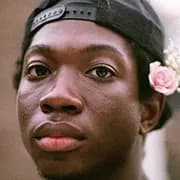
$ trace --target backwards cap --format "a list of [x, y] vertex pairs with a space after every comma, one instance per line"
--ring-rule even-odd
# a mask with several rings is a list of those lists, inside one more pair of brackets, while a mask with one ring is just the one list
[[58, 0], [57, 3], [41, 11], [34, 17], [31, 28], [31, 32], [34, 32], [38, 30], [46, 24], [56, 21], [72, 19], [79, 20], [92, 21], [98, 24], [106, 27], [110, 29], [123, 35], [136, 43], [142, 48], [148, 52], [153, 56], [157, 58], [156, 60], [162, 60], [163, 56], [164, 41], [163, 30], [159, 19], [154, 11], [147, 1], [143, 0]]

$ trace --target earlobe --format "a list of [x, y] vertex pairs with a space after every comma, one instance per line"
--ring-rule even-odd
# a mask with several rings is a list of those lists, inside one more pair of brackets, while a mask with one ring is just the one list
[[143, 135], [147, 134], [149, 132], [157, 125], [162, 113], [164, 107], [165, 101], [165, 96], [159, 93], [154, 93], [153, 95], [144, 101], [143, 101], [141, 109], [141, 123], [139, 131], [140, 134]]

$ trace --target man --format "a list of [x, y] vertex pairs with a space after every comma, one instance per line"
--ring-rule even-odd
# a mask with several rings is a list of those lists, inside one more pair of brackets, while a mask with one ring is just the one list
[[33, 11], [27, 22], [21, 57], [17, 64], [17, 72], [15, 78], [15, 84], [17, 91], [17, 111], [21, 129], [23, 142], [28, 152], [33, 159], [41, 176], [48, 180], [100, 180], [143, 180], [143, 173], [141, 167], [141, 162], [143, 154], [143, 143], [145, 135], [152, 130], [162, 127], [170, 115], [164, 94], [151, 88], [148, 80], [149, 64], [154, 61], [163, 62], [163, 30], [158, 18], [149, 4], [143, 0], [99, 0], [45, 0], [40, 6]]

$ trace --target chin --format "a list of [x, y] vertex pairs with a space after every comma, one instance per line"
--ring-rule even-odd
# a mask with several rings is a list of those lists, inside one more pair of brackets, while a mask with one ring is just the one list
[[84, 179], [80, 176], [82, 175], [78, 175], [76, 174], [77, 175], [73, 174], [55, 174], [57, 175], [53, 174], [55, 175], [49, 174], [44, 173], [39, 170], [38, 170], [40, 177], [45, 180], [79, 180]]
[[71, 165], [67, 166], [67, 164], [64, 164], [60, 166], [58, 162], [56, 163], [49, 162], [51, 163], [46, 162], [45, 165], [37, 166], [37, 169], [40, 176], [44, 180], [79, 180], [83, 179], [84, 180], [84, 175], [82, 174], [86, 174], [86, 168], [81, 168], [77, 165]]

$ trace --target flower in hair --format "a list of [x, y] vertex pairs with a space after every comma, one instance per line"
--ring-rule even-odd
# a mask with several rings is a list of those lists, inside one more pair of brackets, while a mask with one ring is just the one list
[[169, 48], [164, 51], [165, 55], [165, 66], [162, 66], [160, 62], [158, 61], [157, 61], [150, 63], [150, 68], [149, 81], [152, 88], [156, 91], [161, 93], [165, 95], [169, 95], [173, 94], [176, 90], [179, 92], [180, 92], [180, 50], [175, 47], [172, 41], [170, 41], [170, 43]]

